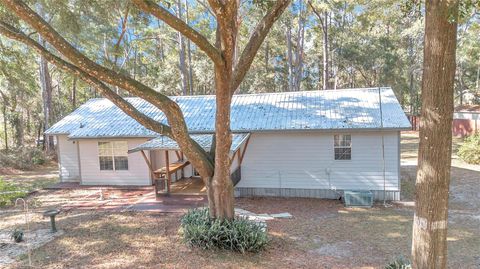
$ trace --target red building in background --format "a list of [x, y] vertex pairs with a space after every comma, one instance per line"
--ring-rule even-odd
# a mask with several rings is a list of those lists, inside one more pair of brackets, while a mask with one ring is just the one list
[[476, 133], [480, 133], [480, 105], [463, 105], [455, 108], [453, 120], [453, 136], [463, 137], [471, 135]]

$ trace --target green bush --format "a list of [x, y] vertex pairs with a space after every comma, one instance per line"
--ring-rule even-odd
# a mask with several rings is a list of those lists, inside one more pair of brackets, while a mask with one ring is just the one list
[[412, 267], [411, 262], [407, 259], [403, 257], [399, 257], [385, 266], [385, 269], [411, 269]]
[[4, 151], [0, 152], [0, 166], [9, 167], [22, 170], [28, 170], [32, 169], [36, 165], [40, 165], [45, 164], [48, 158], [42, 150], [38, 148], [34, 147], [22, 147], [20, 148], [12, 149], [8, 151]]
[[24, 234], [23, 230], [17, 228], [11, 233], [11, 237], [14, 241], [14, 242], [18, 243], [22, 242], [24, 238]]
[[458, 155], [461, 159], [467, 163], [472, 164], [480, 164], [480, 134], [478, 134], [467, 137], [458, 150]]
[[4, 206], [9, 205], [13, 203], [15, 199], [19, 198], [24, 197], [26, 196], [26, 192], [20, 189], [16, 186], [8, 183], [6, 182], [1, 178], [0, 179], [0, 206]]
[[220, 220], [210, 218], [208, 209], [191, 209], [187, 214], [182, 217], [181, 222], [181, 230], [184, 242], [191, 246], [199, 247], [203, 249], [221, 249], [237, 251], [242, 253], [249, 252], [258, 252], [265, 248], [268, 243], [267, 233], [263, 227], [256, 223], [242, 218], [236, 218], [232, 220]]

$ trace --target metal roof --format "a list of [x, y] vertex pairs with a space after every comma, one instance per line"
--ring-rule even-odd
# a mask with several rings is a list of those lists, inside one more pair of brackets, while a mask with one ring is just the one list
[[[177, 143], [173, 140], [165, 136], [159, 136], [161, 137], [154, 138], [129, 150], [129, 153], [137, 152], [143, 150], [181, 150]], [[192, 139], [196, 141], [201, 147], [207, 151], [209, 151], [211, 148], [213, 138], [213, 134], [195, 134], [191, 135]], [[248, 133], [243, 133], [239, 134], [232, 134], [232, 144], [230, 150], [233, 153], [237, 151], [240, 147], [248, 138], [250, 134]]]
[[[248, 94], [234, 95], [232, 99], [231, 118], [231, 131], [236, 132], [280, 131], [289, 130], [333, 130], [356, 129], [392, 129], [405, 130], [410, 128], [410, 124], [391, 88], [365, 88], [361, 89], [349, 89], [335, 90]], [[69, 134], [69, 138], [124, 137], [155, 137], [159, 135], [142, 126], [123, 112], [106, 98], [91, 99], [46, 131], [47, 134]], [[176, 96], [171, 98], [178, 103], [182, 110], [190, 133], [214, 133], [215, 113], [215, 96], [211, 95], [201, 96]], [[166, 124], [164, 113], [140, 97], [124, 98], [141, 111], [156, 120]]]

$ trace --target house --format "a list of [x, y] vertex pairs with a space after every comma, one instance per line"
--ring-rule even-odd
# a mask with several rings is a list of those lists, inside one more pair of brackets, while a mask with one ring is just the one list
[[454, 111], [453, 120], [453, 135], [459, 137], [465, 137], [480, 132], [480, 105], [462, 105], [456, 107]]
[[[338, 198], [344, 190], [371, 190], [377, 199], [399, 200], [400, 196], [400, 131], [409, 130], [411, 126], [391, 88], [365, 88], [336, 90], [249, 94], [235, 95], [232, 101], [231, 128], [234, 135], [231, 149], [232, 171], [236, 196], [278, 196], [301, 197]], [[195, 169], [182, 154], [175, 141], [146, 129], [115, 106], [108, 99], [91, 99], [46, 131], [48, 135], [56, 136], [61, 182], [78, 182], [83, 185], [150, 185], [159, 177], [168, 179], [160, 188], [171, 187], [195, 176]], [[211, 144], [215, 117], [215, 96], [176, 96], [171, 98], [178, 103], [184, 114], [187, 125], [194, 139], [203, 147], [208, 150]], [[145, 100], [138, 98], [125, 98], [142, 112], [161, 122], [166, 122], [164, 114]], [[203, 184], [200, 179], [196, 184]]]

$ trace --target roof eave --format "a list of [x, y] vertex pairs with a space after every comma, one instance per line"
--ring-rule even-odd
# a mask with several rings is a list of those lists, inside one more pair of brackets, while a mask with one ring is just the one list
[[[346, 128], [324, 129], [263, 129], [241, 130], [232, 130], [232, 133], [268, 133], [276, 132], [274, 133], [289, 132], [337, 132], [360, 131], [407, 131], [411, 130], [411, 127], [392, 127], [388, 128]], [[129, 138], [154, 138], [159, 135], [143, 136], [121, 135], [115, 136], [78, 136], [68, 137], [69, 140], [90, 139], [106, 139]], [[214, 131], [190, 131], [189, 134], [214, 134]], [[68, 135], [68, 133], [51, 133], [47, 135]]]

